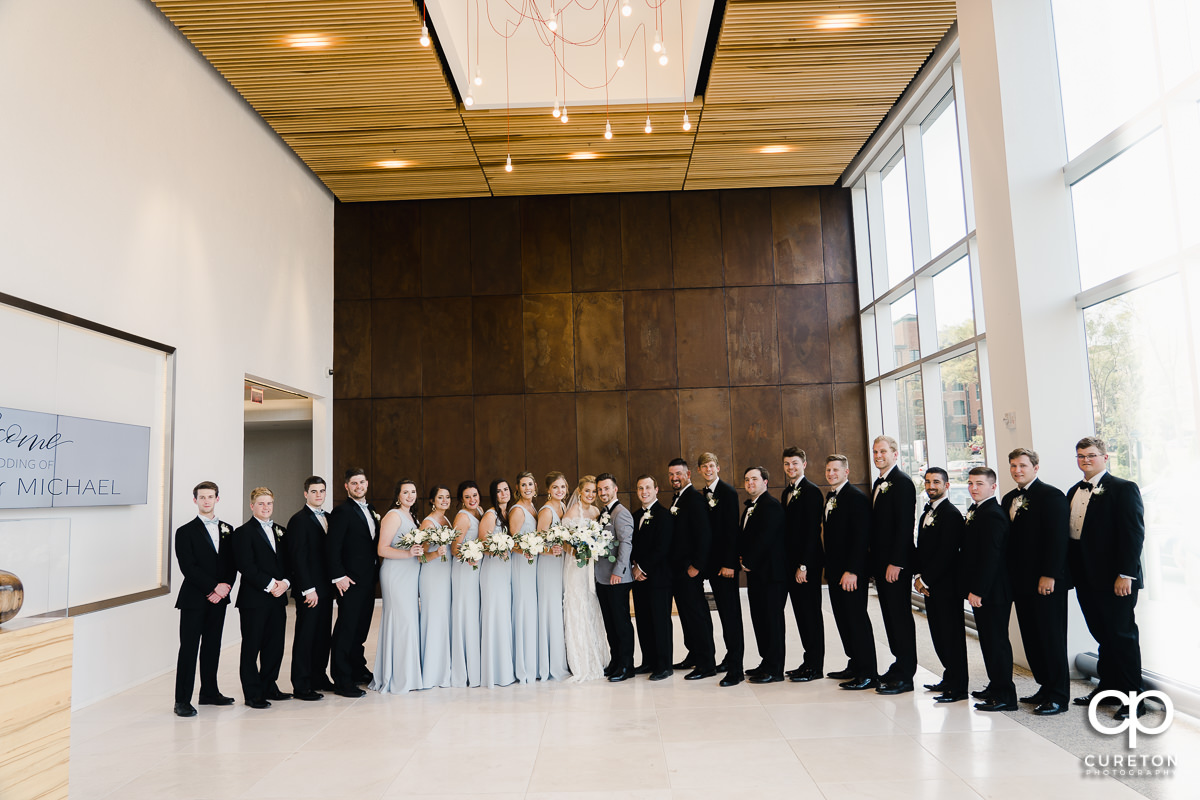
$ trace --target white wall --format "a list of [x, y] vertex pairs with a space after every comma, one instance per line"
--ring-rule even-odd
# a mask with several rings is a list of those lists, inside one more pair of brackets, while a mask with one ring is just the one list
[[[229, 520], [242, 519], [243, 379], [248, 373], [323, 399], [331, 396], [333, 199], [324, 188], [147, 0], [3, 0], [0, 11], [0, 291], [177, 347], [173, 527], [193, 514], [189, 487], [206, 478], [226, 487], [218, 511]], [[177, 643], [176, 583], [171, 595], [77, 618], [73, 702], [78, 708], [173, 667]], [[331, 402], [314, 402], [314, 472], [331, 473]], [[227, 641], [236, 636], [236, 612], [228, 617]], [[104, 568], [94, 564], [71, 564], [71, 570]]]

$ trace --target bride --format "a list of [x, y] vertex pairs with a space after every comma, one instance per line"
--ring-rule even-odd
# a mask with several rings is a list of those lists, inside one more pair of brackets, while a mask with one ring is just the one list
[[[568, 546], [563, 559], [564, 581], [563, 608], [565, 640], [568, 664], [571, 674], [567, 682], [595, 680], [603, 678], [608, 655], [608, 647], [604, 634], [603, 621], [595, 590], [593, 571], [591, 560], [582, 568], [577, 565], [574, 551]], [[587, 475], [580, 480], [567, 505], [563, 520], [567, 526], [576, 527], [586, 521], [598, 519], [600, 512], [594, 503], [596, 496], [595, 476]]]

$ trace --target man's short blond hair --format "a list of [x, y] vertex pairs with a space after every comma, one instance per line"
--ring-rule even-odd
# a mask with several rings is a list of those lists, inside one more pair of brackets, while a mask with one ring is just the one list
[[826, 464], [834, 462], [839, 462], [848, 469], [849, 467], [849, 460], [847, 456], [842, 454], [831, 454], [826, 457], [825, 462]]
[[873, 440], [872, 445], [874, 445], [880, 442], [885, 442], [893, 452], [898, 452], [898, 443], [893, 437], [885, 435], [879, 435]]
[[714, 453], [706, 451], [701, 453], [697, 458], [697, 466], [700, 467], [708, 463], [715, 463], [718, 467], [720, 466], [718, 457]]
[[257, 499], [257, 498], [264, 495], [269, 496], [274, 500], [274, 494], [272, 490], [266, 487], [255, 487], [250, 494], [250, 501], [252, 505]]

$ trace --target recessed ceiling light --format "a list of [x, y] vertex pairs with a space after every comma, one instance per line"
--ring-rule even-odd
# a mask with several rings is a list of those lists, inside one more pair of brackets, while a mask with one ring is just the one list
[[857, 27], [863, 24], [864, 20], [861, 14], [849, 13], [836, 13], [822, 16], [818, 18], [814, 24], [817, 29], [822, 30], [843, 30]]
[[791, 151], [792, 147], [788, 145], [768, 145], [770, 146], [765, 146], [759, 149], [759, 152], [765, 154], [776, 154], [785, 153]]
[[587, 151], [579, 151], [581, 152], [570, 153], [567, 157], [572, 160], [591, 160], [599, 157], [598, 153]]
[[393, 169], [402, 168], [411, 165], [412, 162], [409, 161], [392, 159], [375, 162], [375, 166], [380, 168]]
[[284, 37], [284, 43], [289, 46], [300, 49], [321, 49], [330, 46], [333, 40], [328, 36], [324, 34], [314, 33], [293, 33]]

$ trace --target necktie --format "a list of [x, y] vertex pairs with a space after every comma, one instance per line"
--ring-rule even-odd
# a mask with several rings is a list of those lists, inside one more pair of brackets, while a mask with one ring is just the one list
[[1090, 482], [1085, 480], [1076, 485], [1079, 490], [1091, 492], [1093, 490], [1093, 486]]

